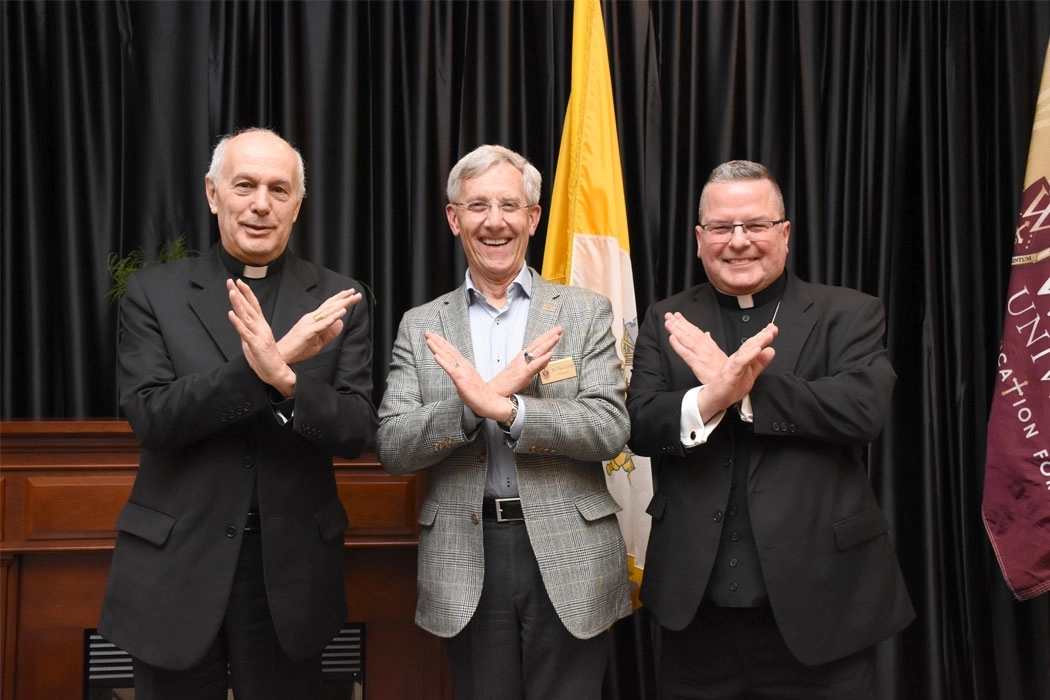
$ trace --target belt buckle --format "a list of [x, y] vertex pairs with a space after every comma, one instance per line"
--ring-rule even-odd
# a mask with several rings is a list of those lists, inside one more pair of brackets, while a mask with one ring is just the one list
[[502, 510], [503, 503], [508, 502], [518, 502], [520, 507], [520, 497], [518, 498], [496, 498], [494, 501], [496, 512], [496, 518], [497, 522], [508, 522], [523, 521], [524, 517], [509, 517], [505, 518], [503, 515]]

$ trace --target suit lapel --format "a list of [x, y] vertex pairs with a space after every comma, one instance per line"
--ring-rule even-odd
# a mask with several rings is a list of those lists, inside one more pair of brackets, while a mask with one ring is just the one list
[[[787, 284], [774, 321], [780, 331], [771, 346], [776, 350], [774, 359], [764, 372], [793, 372], [797, 369], [802, 350], [812, 331], [816, 321], [815, 314], [807, 313], [813, 303], [807, 285], [795, 276], [789, 275]], [[751, 451], [749, 466], [749, 478], [753, 474], [765, 451], [765, 441], [756, 441]]]
[[202, 257], [192, 271], [189, 282], [191, 286], [198, 289], [197, 293], [189, 295], [189, 303], [206, 331], [217, 345], [227, 360], [242, 354], [240, 337], [230, 322], [227, 313], [231, 309], [226, 282], [230, 275], [220, 260], [217, 244], [208, 256]]
[[270, 324], [275, 338], [280, 340], [303, 315], [317, 308], [319, 301], [310, 292], [318, 285], [317, 272], [292, 252], [287, 251], [279, 285], [273, 316]]
[[467, 300], [469, 292], [464, 284], [444, 297], [438, 309], [438, 313], [441, 326], [445, 335], [445, 339], [452, 343], [463, 355], [468, 362], [474, 363], [474, 359]]
[[807, 313], [813, 303], [807, 287], [802, 281], [793, 276], [789, 276], [780, 306], [777, 311], [774, 323], [778, 326], [779, 331], [771, 346], [777, 351], [774, 359], [767, 371], [795, 371], [798, 366], [802, 350], [812, 331], [816, 320], [814, 315]]
[[524, 336], [524, 347], [528, 347], [540, 335], [557, 325], [562, 306], [561, 293], [558, 288], [543, 278], [534, 270], [530, 268], [533, 281], [532, 297], [530, 301], [529, 311]]

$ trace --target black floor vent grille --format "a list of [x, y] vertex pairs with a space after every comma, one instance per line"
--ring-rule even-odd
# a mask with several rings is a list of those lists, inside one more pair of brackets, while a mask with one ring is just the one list
[[[87, 629], [84, 635], [84, 700], [120, 700], [133, 698], [133, 676], [131, 656], [98, 634], [97, 629]], [[363, 700], [365, 631], [363, 623], [346, 623], [322, 653], [323, 686], [322, 693], [323, 700]], [[129, 691], [125, 693], [116, 692], [125, 689]]]

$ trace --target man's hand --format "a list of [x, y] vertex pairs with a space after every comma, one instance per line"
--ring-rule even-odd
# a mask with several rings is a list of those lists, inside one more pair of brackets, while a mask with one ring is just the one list
[[425, 335], [428, 347], [434, 355], [436, 361], [452, 379], [461, 400], [477, 416], [503, 422], [509, 417], [511, 408], [507, 398], [527, 387], [533, 377], [548, 365], [552, 356], [551, 350], [561, 337], [562, 327], [555, 327], [537, 338], [527, 351], [532, 359], [528, 361], [524, 352], [517, 354], [500, 373], [489, 382], [485, 382], [475, 367], [467, 361], [455, 346], [438, 334], [427, 331]]
[[296, 376], [290, 365], [312, 357], [327, 343], [339, 335], [343, 326], [342, 318], [350, 306], [360, 301], [361, 295], [353, 290], [346, 290], [329, 298], [315, 311], [304, 315], [279, 342], [275, 340], [270, 326], [266, 321], [256, 296], [244, 281], [229, 279], [227, 285], [231, 306], [228, 316], [241, 338], [243, 351], [249, 365], [263, 381], [272, 386], [286, 398], [294, 394]]
[[712, 379], [704, 384], [704, 389], [697, 394], [697, 403], [702, 419], [706, 421], [719, 412], [728, 408], [749, 394], [758, 376], [773, 360], [776, 351], [770, 346], [778, 332], [778, 328], [771, 323], [743, 343], [738, 350], [728, 357]]
[[323, 302], [315, 311], [305, 314], [278, 342], [278, 347], [282, 357], [290, 365], [313, 357], [328, 343], [341, 333], [344, 325], [342, 319], [350, 307], [361, 301], [362, 294], [353, 289], [341, 291]]
[[560, 339], [564, 329], [559, 326], [553, 328], [536, 338], [524, 352], [516, 354], [506, 367], [489, 382], [490, 386], [500, 395], [508, 397], [525, 389], [531, 382], [534, 377], [548, 365], [553, 356], [553, 348]]
[[727, 356], [712, 338], [709, 332], [703, 331], [689, 321], [679, 312], [665, 314], [665, 328], [668, 332], [671, 347], [691, 369], [700, 383], [705, 385], [715, 380], [727, 360]]

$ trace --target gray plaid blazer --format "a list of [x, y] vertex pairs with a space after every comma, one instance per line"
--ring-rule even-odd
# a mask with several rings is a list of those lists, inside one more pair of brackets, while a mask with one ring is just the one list
[[[615, 514], [620, 508], [606, 487], [602, 461], [613, 458], [624, 448], [630, 428], [625, 406], [625, 382], [610, 327], [612, 316], [610, 300], [589, 290], [552, 284], [531, 270], [534, 285], [524, 340], [525, 344], [558, 324], [565, 330], [554, 350], [554, 359], [573, 357], [577, 376], [544, 384], [536, 377], [522, 394], [527, 418], [514, 448], [520, 494], [527, 528], [547, 592], [567, 630], [578, 638], [594, 637], [631, 611], [625, 547]], [[487, 445], [480, 429], [465, 435], [462, 425], [463, 405], [450, 378], [434, 360], [423, 335], [427, 329], [443, 336], [473, 362], [466, 287], [462, 287], [406, 313], [401, 321], [379, 415], [381, 421], [377, 439], [379, 460], [391, 475], [426, 470], [426, 496], [420, 510], [416, 624], [436, 635], [451, 638], [463, 629], [475, 611], [482, 590], [484, 567], [482, 506], [487, 466]]]

